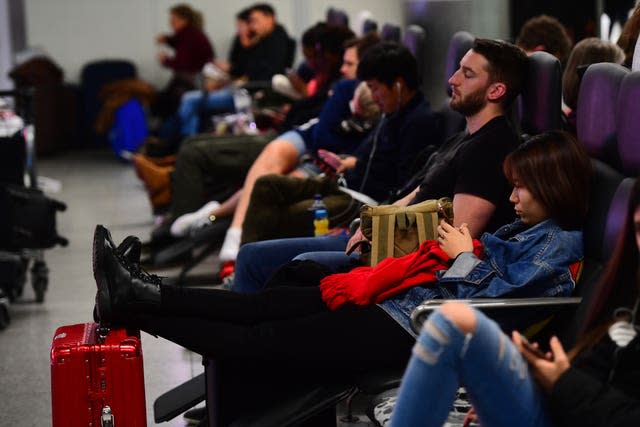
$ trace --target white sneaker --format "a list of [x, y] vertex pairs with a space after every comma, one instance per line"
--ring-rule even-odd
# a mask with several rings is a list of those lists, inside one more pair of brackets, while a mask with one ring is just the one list
[[202, 227], [210, 223], [211, 222], [209, 218], [213, 211], [220, 207], [220, 203], [216, 201], [210, 201], [198, 210], [194, 212], [185, 214], [177, 218], [171, 225], [170, 230], [171, 235], [175, 237], [184, 237], [192, 231]]

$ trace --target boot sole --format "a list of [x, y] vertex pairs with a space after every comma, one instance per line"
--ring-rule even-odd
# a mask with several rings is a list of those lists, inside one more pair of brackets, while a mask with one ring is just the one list
[[110, 292], [107, 279], [104, 272], [105, 240], [110, 238], [108, 230], [103, 225], [97, 225], [94, 234], [92, 257], [92, 264], [94, 277], [97, 287], [96, 300], [97, 314], [102, 327], [110, 327], [113, 313], [111, 303]]

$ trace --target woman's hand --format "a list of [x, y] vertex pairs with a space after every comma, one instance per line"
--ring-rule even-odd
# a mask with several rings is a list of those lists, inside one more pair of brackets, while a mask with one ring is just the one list
[[[550, 347], [551, 351], [545, 354], [545, 357], [541, 357], [525, 347], [520, 333], [514, 331], [512, 334], [512, 340], [520, 352], [527, 361], [530, 369], [533, 376], [539, 384], [547, 393], [551, 393], [554, 385], [563, 373], [570, 367], [570, 363], [561, 343], [557, 337], [552, 337], [550, 341]], [[533, 346], [537, 348], [537, 344], [534, 343]]]
[[473, 251], [473, 245], [472, 238], [466, 223], [462, 224], [458, 229], [454, 227], [442, 220], [440, 224], [437, 228], [439, 246], [451, 259], [455, 259], [460, 253]]
[[355, 167], [357, 162], [357, 158], [353, 156], [350, 156], [343, 159], [339, 158], [340, 164], [340, 165], [337, 169], [338, 174], [339, 173], [343, 173], [350, 169], [356, 168]]
[[[358, 228], [348, 242], [345, 251], [345, 253], [349, 253], [350, 249], [355, 245], [362, 240], [367, 240], [365, 236], [363, 234], [360, 227], [358, 227]], [[353, 251], [356, 253], [361, 253], [360, 248], [357, 248]]]
[[162, 44], [166, 43], [168, 36], [164, 34], [157, 35], [155, 40], [157, 44]]

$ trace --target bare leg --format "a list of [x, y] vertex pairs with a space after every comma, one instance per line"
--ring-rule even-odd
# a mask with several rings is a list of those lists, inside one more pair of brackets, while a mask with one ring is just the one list
[[224, 217], [229, 216], [233, 214], [237, 206], [242, 193], [242, 189], [240, 189], [229, 198], [225, 201], [216, 209], [210, 214], [218, 217]]
[[235, 261], [240, 247], [241, 239], [242, 227], [248, 208], [251, 196], [256, 180], [261, 177], [268, 174], [274, 174], [283, 175], [293, 170], [297, 163], [298, 151], [293, 143], [283, 139], [278, 139], [269, 143], [264, 149], [253, 164], [250, 169], [245, 180], [234, 215], [231, 226], [227, 231], [224, 241], [219, 254], [219, 259], [224, 262]]

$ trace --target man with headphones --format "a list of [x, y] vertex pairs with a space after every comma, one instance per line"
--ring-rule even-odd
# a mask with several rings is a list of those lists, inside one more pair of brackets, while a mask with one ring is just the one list
[[439, 146], [442, 141], [442, 134], [437, 116], [431, 110], [429, 104], [419, 89], [420, 80], [417, 71], [417, 63], [410, 51], [403, 46], [393, 43], [381, 43], [368, 51], [359, 64], [357, 74], [359, 80], [366, 82], [370, 89], [374, 100], [380, 108], [383, 118], [378, 127], [365, 142], [361, 144], [354, 156], [355, 166], [344, 174], [349, 188], [357, 190], [379, 201], [388, 200], [392, 193], [403, 185], [422, 166], [416, 164], [416, 158], [427, 145]]
[[[343, 174], [348, 187], [381, 202], [388, 200], [416, 174], [425, 162], [421, 155], [430, 145], [436, 147], [441, 145], [443, 137], [439, 119], [431, 110], [428, 102], [419, 89], [420, 81], [417, 70], [417, 61], [406, 47], [393, 43], [380, 43], [367, 51], [360, 61], [357, 72], [358, 79], [367, 83], [383, 115], [379, 124], [360, 145], [353, 157], [347, 159], [353, 166]], [[237, 259], [244, 266], [236, 270], [235, 290], [246, 291], [255, 290], [254, 281], [246, 279], [246, 267], [262, 270], [257, 274], [251, 274], [250, 277], [266, 278], [282, 263], [308, 249], [326, 251], [343, 251], [346, 243], [346, 238], [312, 239], [302, 250], [289, 240], [260, 242], [241, 246]], [[263, 245], [286, 243], [282, 250], [262, 250]], [[253, 252], [260, 255], [254, 259]]]

